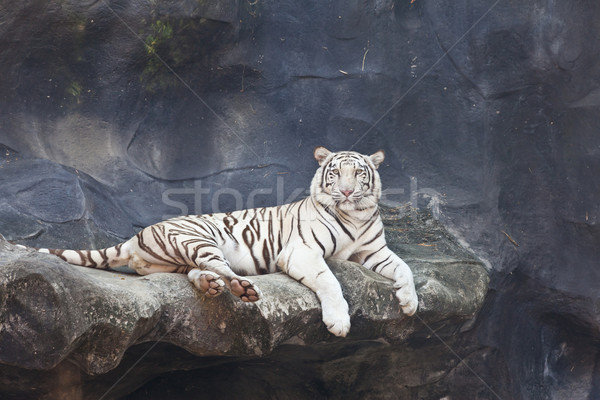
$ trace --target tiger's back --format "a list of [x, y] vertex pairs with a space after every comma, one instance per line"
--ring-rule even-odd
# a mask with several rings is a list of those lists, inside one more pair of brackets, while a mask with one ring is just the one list
[[[381, 233], [383, 228], [377, 209], [373, 210], [374, 214], [364, 223], [358, 225], [341, 222], [316, 203], [310, 197], [297, 202], [275, 207], [268, 207], [213, 214], [180, 216], [145, 228], [131, 241], [135, 251], [149, 253], [148, 261], [162, 270], [164, 265], [193, 266], [198, 258], [202, 258], [202, 248], [217, 247], [223, 254], [233, 271], [244, 276], [278, 272], [278, 260], [288, 245], [298, 240], [305, 244], [310, 244], [320, 249], [325, 259], [331, 257], [348, 259], [357, 247]], [[161, 253], [151, 252], [151, 248], [161, 248]]]

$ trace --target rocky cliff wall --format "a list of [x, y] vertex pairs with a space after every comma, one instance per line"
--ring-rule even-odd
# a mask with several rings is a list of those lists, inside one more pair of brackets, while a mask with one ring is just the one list
[[0, 2], [0, 233], [28, 244], [89, 247], [113, 243], [168, 215], [282, 203], [302, 195], [316, 166], [310, 156], [314, 145], [370, 152], [382, 147], [388, 156], [381, 170], [388, 204], [427, 208], [486, 263], [491, 272], [491, 292], [476, 325], [473, 341], [491, 350], [509, 367], [509, 399], [592, 398], [598, 395], [598, 319], [596, 311], [600, 233], [598, 228], [599, 150], [599, 6], [589, 0], [559, 3], [543, 0], [434, 3], [422, 1], [315, 2], [53, 1]]

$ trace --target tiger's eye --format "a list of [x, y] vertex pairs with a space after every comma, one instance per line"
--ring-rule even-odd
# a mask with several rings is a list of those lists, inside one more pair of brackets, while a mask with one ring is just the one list
[[332, 173], [338, 176], [340, 175], [340, 173], [338, 169], [334, 169], [333, 168]]
[[360, 175], [360, 174], [364, 173], [364, 170], [360, 168], [355, 171], [356, 176]]

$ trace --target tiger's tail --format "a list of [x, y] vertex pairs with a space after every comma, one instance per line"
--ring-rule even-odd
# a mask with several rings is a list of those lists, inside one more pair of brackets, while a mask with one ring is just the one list
[[[93, 250], [75, 250], [61, 249], [33, 248], [39, 252], [54, 255], [71, 264], [99, 269], [106, 269], [115, 267], [126, 266], [130, 258], [130, 246], [128, 241], [108, 248]], [[22, 245], [16, 245], [21, 248], [29, 248]]]

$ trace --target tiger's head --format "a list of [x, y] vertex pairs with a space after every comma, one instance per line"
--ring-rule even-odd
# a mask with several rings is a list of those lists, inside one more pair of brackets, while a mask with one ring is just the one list
[[311, 195], [314, 199], [325, 207], [337, 209], [348, 212], [356, 210], [361, 211], [376, 207], [381, 195], [381, 183], [377, 169], [384, 159], [384, 152], [380, 150], [370, 156], [363, 155], [359, 153], [350, 151], [338, 152], [331, 152], [323, 147], [317, 147], [313, 153], [320, 166], [316, 172], [311, 184]]

